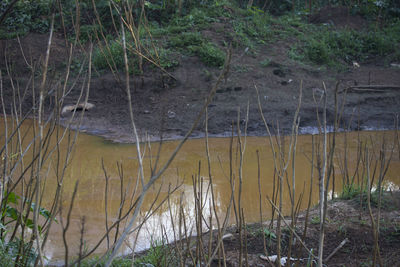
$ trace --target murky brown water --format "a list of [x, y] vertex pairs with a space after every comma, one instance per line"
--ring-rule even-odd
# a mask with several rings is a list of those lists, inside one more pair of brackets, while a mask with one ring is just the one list
[[[68, 233], [68, 242], [71, 256], [76, 256], [79, 247], [81, 220], [85, 216], [85, 227], [84, 236], [85, 244], [89, 250], [105, 232], [105, 176], [101, 164], [103, 160], [109, 179], [107, 208], [109, 225], [116, 220], [120, 203], [120, 181], [117, 162], [123, 170], [124, 190], [132, 191], [137, 175], [136, 149], [134, 145], [109, 143], [101, 138], [80, 133], [66, 175], [63, 186], [63, 215], [67, 213], [75, 182], [79, 180], [78, 192], [75, 201]], [[149, 240], [160, 238], [163, 226], [171, 239], [172, 235], [170, 213], [174, 216], [182, 203], [188, 218], [188, 224], [193, 223], [194, 206], [192, 177], [199, 173], [199, 162], [201, 162], [200, 173], [206, 184], [209, 179], [204, 139], [195, 139], [187, 142], [169, 168], [148, 194], [142, 209], [144, 214], [149, 209], [161, 186], [158, 204], [167, 195], [169, 188], [173, 188], [176, 184], [182, 183], [180, 189], [170, 197], [170, 206], [164, 205], [158, 209], [142, 229], [136, 248], [141, 249], [149, 245]], [[264, 137], [248, 137], [243, 165], [243, 182], [242, 205], [247, 223], [260, 221], [259, 208], [259, 197], [257, 152], [259, 150], [263, 220], [270, 218], [271, 207], [267, 203], [266, 196], [272, 197], [274, 176], [273, 160], [268, 138]], [[217, 210], [223, 220], [231, 195], [229, 173], [229, 156], [230, 138], [210, 138], [209, 142], [211, 165]], [[307, 196], [303, 200], [301, 206], [306, 208], [310, 184], [310, 174], [311, 136], [298, 136], [295, 166], [297, 199], [302, 192]], [[55, 224], [46, 249], [46, 257], [52, 260], [63, 259], [64, 251], [60, 224]], [[48, 208], [57, 183], [55, 177], [56, 163], [55, 154], [47, 163], [44, 168], [48, 175], [43, 202], [43, 206]], [[400, 180], [400, 162], [396, 151], [385, 179], [386, 185], [399, 190]], [[335, 178], [335, 193], [342, 189], [341, 162], [344, 155], [343, 146], [344, 134], [339, 134], [340, 141], [337, 147]], [[349, 149], [346, 153], [349, 158], [349, 170], [356, 163], [357, 133], [347, 133], [347, 140]], [[390, 141], [394, 134], [393, 130], [383, 132], [363, 132], [360, 138], [380, 145], [383, 135]], [[147, 148], [144, 160], [146, 177], [150, 177], [150, 159], [154, 163], [159, 144], [151, 143], [151, 153]], [[162, 167], [178, 143], [177, 141], [163, 143], [161, 151], [161, 155], [158, 165]], [[236, 179], [236, 188], [238, 188], [239, 158], [237, 152], [237, 138], [233, 140], [233, 175]], [[290, 200], [286, 183], [284, 187], [284, 211], [288, 214], [290, 207]], [[316, 203], [318, 198], [317, 175], [315, 170], [312, 203]], [[131, 252], [129, 246], [133, 244], [135, 235], [131, 236], [123, 253]], [[289, 165], [288, 180], [292, 179], [291, 163]], [[61, 145], [60, 151], [66, 150], [66, 140]], [[98, 253], [106, 248], [106, 242], [102, 243]], [[24, 126], [24, 132], [32, 122], [28, 121]], [[209, 209], [209, 202], [205, 200], [205, 210]], [[233, 212], [229, 222], [235, 223]], [[209, 198], [209, 194], [204, 193], [204, 198]], [[26, 140], [32, 139], [28, 134]], [[4, 144], [4, 136], [1, 140]]]

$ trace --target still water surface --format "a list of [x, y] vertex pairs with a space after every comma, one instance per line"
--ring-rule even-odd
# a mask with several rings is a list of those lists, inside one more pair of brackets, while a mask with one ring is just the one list
[[[78, 188], [67, 237], [71, 257], [77, 255], [79, 247], [82, 217], [85, 221], [84, 238], [86, 248], [90, 250], [105, 232], [105, 189], [106, 181], [102, 162], [109, 178], [107, 194], [107, 224], [112, 224], [117, 219], [121, 196], [120, 178], [122, 172], [124, 188], [129, 194], [137, 181], [138, 167], [135, 144], [115, 144], [98, 137], [80, 133], [73, 151], [63, 184], [62, 205], [64, 219], [69, 206], [75, 182], [79, 181]], [[172, 190], [177, 184], [181, 185], [166, 204], [157, 209], [141, 230], [137, 241], [136, 250], [148, 247], [151, 239], [157, 240], [161, 235], [161, 229], [165, 229], [169, 238], [173, 238], [170, 216], [176, 217], [182, 203], [190, 227], [194, 222], [194, 206], [192, 177], [200, 174], [204, 181], [203, 199], [209, 199], [210, 195], [206, 190], [209, 177], [204, 139], [194, 139], [187, 142], [171, 165], [146, 196], [142, 209], [142, 216], [149, 210], [158, 192], [160, 191], [158, 203], [168, 195], [168, 190]], [[243, 166], [242, 206], [247, 223], [260, 221], [259, 202], [258, 169], [260, 169], [263, 221], [271, 217], [271, 206], [267, 203], [266, 196], [272, 197], [274, 181], [273, 159], [268, 137], [247, 137]], [[220, 221], [225, 218], [227, 206], [231, 197], [230, 172], [230, 138], [210, 138], [209, 142], [211, 166], [215, 196], [216, 209], [220, 216]], [[348, 155], [349, 169], [355, 165], [358, 139], [374, 142], [378, 148], [384, 135], [387, 140], [393, 140], [394, 131], [383, 131], [379, 132], [362, 132], [360, 137], [355, 133], [347, 133], [348, 152], [343, 150], [344, 133], [340, 133], [335, 160], [335, 192], [340, 192], [342, 185], [341, 177], [344, 154]], [[301, 205], [303, 209], [307, 206], [310, 183], [312, 141], [309, 135], [298, 136], [295, 165], [296, 200], [303, 191], [305, 196]], [[64, 254], [61, 224], [54, 224], [45, 252], [48, 259], [55, 261], [62, 259]], [[54, 156], [49, 159], [44, 168], [47, 178], [42, 206], [49, 208], [57, 183], [55, 178], [57, 161]], [[384, 183], [392, 189], [400, 189], [400, 169], [399, 154], [396, 149]], [[154, 166], [159, 144], [151, 143], [151, 152], [148, 145], [142, 147], [144, 153], [145, 177], [150, 177], [150, 163]], [[239, 185], [239, 159], [237, 138], [233, 138], [232, 175], [236, 180], [236, 189]], [[179, 141], [169, 141], [162, 144], [158, 168], [165, 163], [177, 145]], [[287, 215], [291, 206], [286, 182], [284, 188], [284, 211]], [[314, 181], [312, 199], [313, 204], [317, 204], [318, 194], [317, 172], [314, 170]], [[27, 132], [26, 140], [30, 140], [32, 136], [31, 120], [23, 125], [23, 132]], [[125, 245], [123, 253], [129, 253], [137, 235], [133, 234]], [[102, 253], [107, 245], [104, 241], [97, 252]], [[292, 179], [291, 163], [289, 164], [288, 181]], [[66, 151], [66, 143], [64, 140], [61, 144], [61, 151]], [[209, 200], [204, 203], [207, 215], [209, 208]], [[230, 222], [235, 224], [235, 217], [232, 212]], [[257, 150], [259, 154], [260, 167], [258, 168]], [[0, 141], [4, 144], [4, 137]], [[287, 137], [285, 142], [290, 143]]]

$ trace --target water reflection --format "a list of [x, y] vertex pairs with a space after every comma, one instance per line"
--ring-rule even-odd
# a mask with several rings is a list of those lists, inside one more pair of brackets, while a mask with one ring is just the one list
[[[79, 180], [79, 187], [75, 201], [67, 237], [71, 256], [77, 255], [81, 239], [82, 217], [85, 223], [83, 238], [86, 248], [90, 250], [104, 234], [106, 229], [106, 218], [105, 213], [107, 205], [107, 221], [108, 227], [117, 220], [121, 201], [121, 192], [126, 195], [127, 203], [130, 203], [138, 175], [135, 146], [127, 144], [114, 144], [97, 137], [84, 134], [80, 134], [68, 168], [63, 186], [62, 202], [63, 216], [67, 213], [75, 183]], [[170, 167], [151, 189], [147, 195], [141, 211], [141, 219], [136, 222], [135, 227], [139, 227], [147, 212], [154, 212], [141, 228], [139, 237], [134, 232], [129, 238], [125, 245], [123, 253], [130, 253], [132, 249], [141, 250], [148, 247], [151, 241], [157, 242], [161, 236], [171, 241], [179, 234], [179, 228], [172, 229], [171, 214], [175, 225], [178, 225], [181, 204], [186, 217], [187, 231], [195, 234], [195, 207], [193, 177], [200, 175], [204, 180], [202, 193], [205, 215], [204, 225], [210, 214], [210, 192], [208, 188], [209, 177], [205, 147], [205, 140], [195, 139], [187, 142]], [[258, 168], [260, 169], [263, 221], [271, 216], [271, 209], [266, 200], [266, 196], [272, 197], [274, 184], [274, 171], [272, 154], [267, 137], [248, 137], [243, 167], [243, 186], [242, 205], [247, 223], [260, 221], [259, 205]], [[238, 180], [239, 166], [239, 158], [237, 142], [233, 141], [232, 170], [230, 170], [230, 138], [213, 138], [209, 140], [212, 177], [215, 195], [216, 210], [220, 217], [220, 221], [224, 220], [231, 196], [231, 178]], [[335, 162], [335, 182], [330, 189], [336, 196], [342, 188], [342, 174], [352, 175], [357, 162], [357, 133], [340, 133]], [[299, 136], [296, 154], [296, 202], [302, 192], [305, 196], [301, 204], [302, 209], [306, 207], [310, 188], [311, 136]], [[64, 254], [61, 224], [54, 224], [45, 252], [48, 259], [55, 260], [62, 259]], [[43, 206], [48, 208], [51, 204], [52, 195], [57, 185], [55, 175], [57, 167], [56, 160], [48, 160], [44, 172], [49, 174], [45, 187], [46, 194], [43, 200]], [[400, 184], [398, 151], [395, 152], [384, 182], [389, 189], [398, 190]], [[145, 170], [145, 177], [150, 177], [151, 171], [150, 166], [155, 166], [159, 144], [153, 143], [149, 145], [143, 145]], [[157, 166], [163, 166], [178, 143], [174, 141], [163, 143]], [[387, 131], [385, 132], [364, 132], [361, 137], [367, 140], [375, 140], [377, 148], [384, 134], [390, 139], [395, 132]], [[288, 214], [290, 207], [290, 200], [286, 183], [284, 189], [284, 213]], [[114, 242], [115, 231], [112, 231], [108, 242], [104, 240], [98, 250], [99, 254]], [[318, 195], [318, 187], [317, 172], [315, 172], [312, 203], [317, 203]], [[107, 203], [105, 203], [106, 183], [102, 162], [108, 176]], [[176, 192], [167, 199], [168, 192], [179, 186]], [[348, 157], [348, 172], [344, 166], [343, 160]], [[235, 215], [230, 213], [230, 223], [235, 223]], [[348, 149], [344, 149], [344, 135], [346, 135]], [[260, 166], [258, 166], [256, 150], [260, 158]], [[158, 209], [154, 210], [162, 201], [166, 201]], [[291, 173], [289, 169], [287, 180], [291, 180]], [[66, 149], [66, 144], [62, 143], [61, 150]], [[120, 228], [126, 224], [124, 220]], [[123, 212], [128, 208], [124, 205]], [[30, 125], [28, 121], [25, 130]]]

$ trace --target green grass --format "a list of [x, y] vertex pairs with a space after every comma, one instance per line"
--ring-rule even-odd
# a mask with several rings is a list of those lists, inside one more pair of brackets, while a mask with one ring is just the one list
[[[124, 60], [124, 56], [122, 44], [120, 40], [113, 40], [109, 42], [109, 50], [104, 45], [101, 49], [99, 46], [95, 48], [93, 55], [93, 64], [97, 69], [102, 70], [110, 68], [108, 64], [113, 64], [112, 59], [115, 64], [117, 70], [123, 70], [125, 65]], [[158, 57], [158, 61], [157, 58], [155, 50], [154, 52], [154, 47], [148, 44], [148, 40], [144, 39], [143, 38], [142, 45], [146, 46], [149, 53], [148, 58], [152, 58], [165, 69], [173, 68], [179, 65], [179, 63], [174, 57], [171, 51], [161, 46], [156, 45]], [[130, 70], [132, 72], [138, 73], [139, 67], [139, 60], [138, 56], [134, 52], [134, 47], [132, 42], [128, 40], [127, 43], [128, 47], [127, 51]], [[149, 64], [155, 66], [151, 63], [147, 63], [146, 59], [144, 59], [145, 64]]]
[[138, 266], [144, 266], [148, 265], [153, 266], [176, 266], [178, 265], [177, 258], [173, 252], [166, 245], [162, 244], [156, 242], [156, 243], [152, 244], [150, 248], [146, 253], [146, 254], [135, 261], [135, 265]]
[[[133, 266], [137, 267], [148, 266], [166, 267], [169, 266], [178, 266], [177, 258], [175, 254], [168, 246], [163, 244], [159, 242], [154, 242], [148, 250], [141, 256], [135, 258]], [[101, 267], [105, 266], [105, 260], [99, 260], [98, 256], [88, 259], [83, 260], [80, 265], [83, 267]], [[132, 259], [128, 258], [120, 257], [114, 259], [111, 266], [114, 267], [128, 267], [132, 266]]]
[[205, 40], [199, 32], [184, 32], [179, 35], [174, 36], [170, 38], [169, 42], [170, 46], [181, 49], [184, 49], [189, 46], [195, 46], [203, 44]]
[[265, 59], [260, 62], [260, 65], [263, 67], [268, 67], [271, 62], [271, 59], [267, 58]]
[[219, 67], [223, 65], [225, 60], [225, 53], [219, 48], [211, 42], [202, 37], [201, 33], [195, 32], [185, 32], [178, 35], [170, 38], [169, 45], [170, 47], [182, 52], [187, 52], [193, 55], [198, 56], [203, 63], [208, 66], [212, 66]]
[[338, 198], [346, 200], [353, 199], [358, 196], [361, 192], [365, 193], [366, 192], [365, 188], [363, 191], [361, 188], [361, 187], [355, 184], [348, 184], [350, 185], [345, 185], [342, 192]]
[[14, 261], [12, 256], [9, 252], [4, 242], [0, 241], [0, 262], [2, 267], [10, 267], [14, 266]]
[[[84, 260], [80, 263], [82, 267], [101, 267], [105, 266], [105, 260], [99, 261], [99, 257], [95, 257], [90, 259]], [[111, 265], [113, 267], [131, 267], [132, 265], [132, 261], [131, 259], [123, 258], [117, 258], [115, 259], [114, 259]], [[137, 266], [139, 265], [135, 265], [133, 266]]]
[[320, 224], [321, 220], [319, 216], [314, 216], [313, 218], [312, 216], [311, 223], [312, 224]]
[[190, 46], [188, 47], [189, 51], [198, 56], [205, 65], [210, 66], [219, 67], [223, 66], [225, 59], [225, 53], [215, 45], [213, 43], [209, 42], [205, 42], [200, 45]]
[[[368, 197], [366, 188], [363, 189], [359, 186], [354, 184], [352, 185], [346, 185], [343, 190], [339, 197], [340, 199], [349, 200], [354, 199], [358, 199], [360, 198], [360, 194], [362, 194], [363, 208], [366, 209], [368, 208], [368, 202], [367, 204]], [[385, 190], [385, 186], [382, 187], [381, 198], [381, 208], [387, 210], [392, 210], [396, 208], [392, 201], [392, 198], [389, 192]], [[378, 207], [379, 201], [379, 194], [378, 190], [375, 190], [371, 192], [370, 197], [370, 202], [372, 207]]]
[[396, 48], [399, 44], [400, 40], [400, 22], [396, 22], [381, 30], [375, 31], [336, 30], [325, 26], [318, 27], [316, 31], [310, 32], [298, 39], [297, 45], [290, 50], [289, 57], [295, 60], [308, 62], [313, 64], [322, 65], [326, 65], [330, 67], [339, 68], [345, 63], [350, 66], [353, 61], [363, 63], [380, 58], [394, 59], [399, 56]]

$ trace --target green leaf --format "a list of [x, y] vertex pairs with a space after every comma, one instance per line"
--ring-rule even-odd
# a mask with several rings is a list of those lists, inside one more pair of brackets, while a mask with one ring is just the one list
[[18, 203], [18, 199], [20, 199], [20, 197], [13, 192], [12, 192], [8, 194], [8, 197], [6, 201], [7, 205], [8, 203], [12, 203], [17, 204]]
[[[45, 218], [48, 219], [52, 218], [51, 217], [51, 212], [46, 209], [42, 207], [39, 207], [39, 214]], [[35, 208], [36, 204], [32, 202], [31, 207], [31, 211], [33, 212]], [[58, 222], [56, 218], [55, 217], [54, 220], [57, 224]]]
[[33, 229], [34, 225], [34, 224], [33, 220], [28, 218], [28, 219], [25, 220], [25, 224], [29, 229]]
[[8, 205], [6, 205], [6, 212], [5, 216], [8, 218], [10, 218], [14, 221], [18, 219], [19, 213], [16, 209]]

